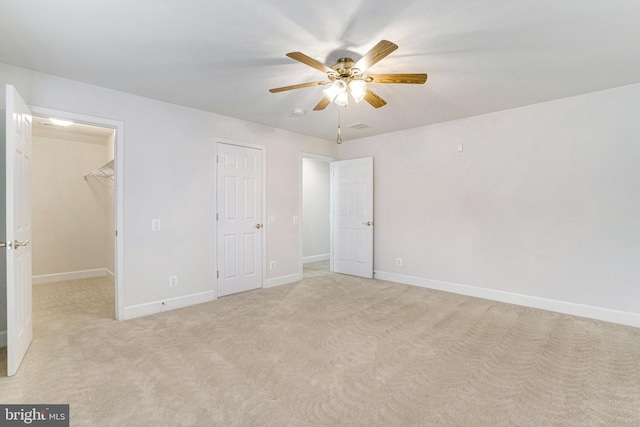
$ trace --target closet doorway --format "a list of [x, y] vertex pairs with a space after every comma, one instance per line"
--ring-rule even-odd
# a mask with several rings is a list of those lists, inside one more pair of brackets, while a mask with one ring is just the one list
[[301, 259], [303, 276], [313, 276], [327, 274], [330, 270], [330, 252], [331, 238], [330, 215], [330, 165], [335, 159], [327, 157], [303, 153], [301, 157], [301, 236]]
[[[116, 128], [68, 121], [34, 114], [32, 136], [32, 214], [34, 313], [42, 318], [72, 318], [71, 313], [112, 319], [117, 318], [116, 255], [116, 176], [115, 172]], [[48, 322], [39, 322], [46, 330]], [[69, 313], [54, 312], [58, 309]]]

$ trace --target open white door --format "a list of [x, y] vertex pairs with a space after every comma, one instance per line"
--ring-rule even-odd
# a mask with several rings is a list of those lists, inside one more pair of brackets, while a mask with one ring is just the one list
[[331, 183], [332, 191], [332, 232], [333, 240], [331, 249], [332, 271], [340, 273], [369, 278], [373, 278], [373, 158], [360, 158], [332, 163]]
[[263, 227], [262, 220], [262, 173], [263, 153], [259, 149], [222, 143], [217, 144], [217, 215], [217, 255], [218, 297], [263, 287], [262, 272], [263, 257], [262, 252]]
[[7, 84], [6, 91], [6, 238], [5, 246], [6, 252], [7, 286], [7, 342], [8, 376], [15, 375], [24, 357], [32, 339], [32, 247], [30, 243], [31, 237], [31, 136], [32, 118], [29, 109], [13, 86]]

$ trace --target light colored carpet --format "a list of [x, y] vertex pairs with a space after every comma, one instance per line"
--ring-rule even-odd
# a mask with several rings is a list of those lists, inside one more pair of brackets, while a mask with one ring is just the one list
[[209, 303], [123, 322], [112, 321], [113, 293], [110, 281], [95, 279], [36, 286], [34, 292], [35, 338], [17, 376], [0, 378], [0, 403], [70, 403], [72, 426], [630, 426], [640, 426], [640, 329], [380, 281], [324, 273], [312, 274], [300, 283], [228, 296]]

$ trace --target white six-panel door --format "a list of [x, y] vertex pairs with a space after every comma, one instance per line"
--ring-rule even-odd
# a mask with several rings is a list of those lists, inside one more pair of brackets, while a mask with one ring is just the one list
[[262, 241], [263, 237], [262, 210], [262, 150], [223, 143], [217, 143], [217, 199], [216, 203], [217, 207], [217, 255], [218, 297], [262, 287]]
[[332, 260], [331, 264], [334, 272], [369, 278], [373, 278], [373, 158], [362, 158], [350, 160], [332, 162], [332, 235], [333, 239], [331, 251]]
[[5, 245], [7, 264], [7, 372], [9, 376], [15, 375], [32, 340], [32, 285], [31, 204], [31, 151], [32, 119], [30, 110], [12, 85], [7, 85], [6, 92], [7, 107], [6, 130], [6, 239]]

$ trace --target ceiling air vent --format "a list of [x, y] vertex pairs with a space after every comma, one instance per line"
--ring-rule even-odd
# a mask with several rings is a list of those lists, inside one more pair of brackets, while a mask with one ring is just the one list
[[354, 123], [346, 126], [344, 127], [351, 128], [361, 130], [367, 128], [372, 127], [372, 125], [366, 123], [360, 122], [356, 123]]

